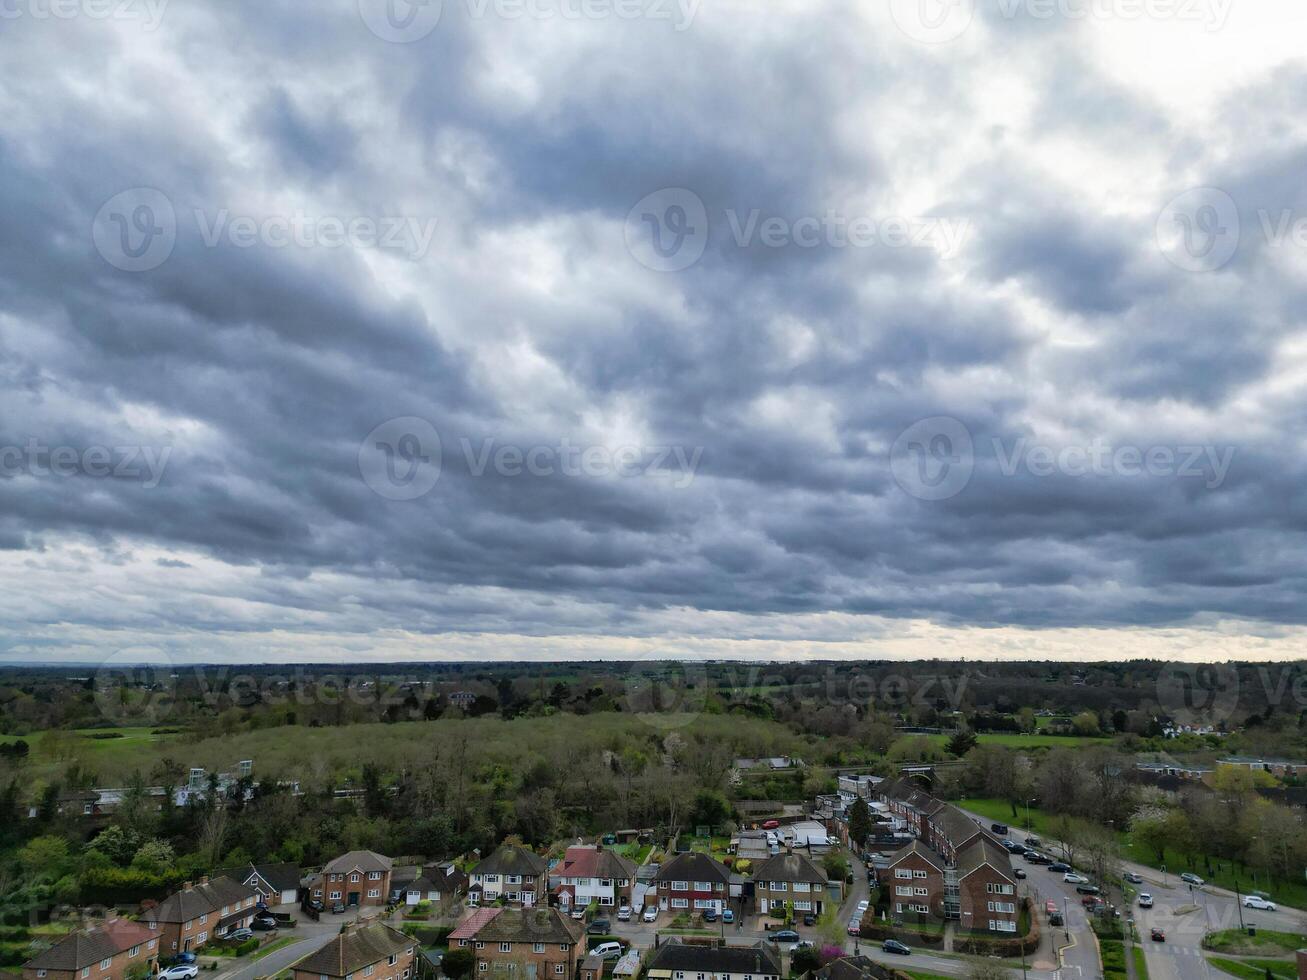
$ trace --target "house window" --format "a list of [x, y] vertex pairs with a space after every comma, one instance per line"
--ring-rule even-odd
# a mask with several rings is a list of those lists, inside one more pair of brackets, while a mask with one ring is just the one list
[[199, 923], [204, 925], [207, 921], [207, 913], [199, 915]]
[[564, 975], [565, 971], [564, 964], [555, 964], [554, 971], [556, 975]]
[[374, 965], [369, 965], [363, 969], [363, 976], [371, 976], [374, 971]]
[[914, 895], [919, 896], [927, 896], [929, 893], [927, 888], [923, 887], [915, 887], [913, 891]]
[[509, 875], [505, 877], [508, 884], [520, 884], [523, 878], [519, 875]]
[[388, 958], [388, 965], [392, 966], [396, 965], [398, 958], [396, 954], [391, 954]]
[[925, 879], [927, 876], [927, 872], [923, 870], [914, 870], [912, 876], [915, 878]]
[[901, 879], [910, 879], [913, 877], [913, 873], [912, 869], [902, 868], [895, 868], [895, 877]]
[[570, 948], [570, 944], [560, 944], [560, 952], [568, 952]]
[[46, 975], [46, 970], [42, 969], [37, 971], [37, 978], [44, 978]]
[[533, 943], [533, 952], [539, 954], [544, 953], [545, 949], [545, 943]]
[[895, 890], [896, 896], [911, 897], [913, 894], [913, 889], [909, 886], [898, 886]]
[[771, 882], [771, 891], [786, 891], [788, 886], [786, 882]]
[[350, 879], [349, 879], [351, 883], [357, 883], [361, 881], [361, 877], [359, 873], [356, 872], [351, 874]]
[[684, 909], [689, 907], [689, 900], [685, 898], [672, 898], [670, 902], [671, 907], [674, 908]]
[[480, 961], [478, 964], [478, 972], [486, 972], [488, 969], [488, 963], [485, 961]]
[[134, 957], [138, 955], [141, 947], [137, 945], [130, 948], [128, 952], [129, 957]]
[[380, 872], [374, 872], [369, 872], [369, 880], [380, 880], [382, 876]]
[[499, 946], [499, 951], [503, 953], [510, 953], [512, 948], [511, 942], [501, 942]]
[[671, 891], [689, 891], [689, 885], [688, 881], [679, 881], [673, 880], [671, 883]]
[[477, 941], [475, 944], [475, 948], [479, 950], [480, 949], [484, 949], [485, 943], [481, 941]]
[[89, 977], [90, 971], [90, 967], [82, 968], [81, 975], [83, 979]]

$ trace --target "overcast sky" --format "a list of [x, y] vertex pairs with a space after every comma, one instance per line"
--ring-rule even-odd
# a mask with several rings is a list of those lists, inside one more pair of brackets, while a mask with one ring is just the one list
[[147, 649], [180, 660], [725, 656], [1284, 657], [1303, 654], [1307, 539], [1307, 328], [1307, 7], [1298, 0], [897, 0], [872, 3], [708, 0], [257, 0], [4, 0], [0, 31], [0, 659], [83, 660]]

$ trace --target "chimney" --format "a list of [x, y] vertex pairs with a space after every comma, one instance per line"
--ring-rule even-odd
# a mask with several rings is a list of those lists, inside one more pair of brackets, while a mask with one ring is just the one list
[[182, 888], [183, 891], [188, 891], [193, 890], [194, 884], [192, 881], [184, 881]]
[[201, 876], [199, 880], [199, 885], [207, 885], [209, 882], [209, 877], [207, 874]]

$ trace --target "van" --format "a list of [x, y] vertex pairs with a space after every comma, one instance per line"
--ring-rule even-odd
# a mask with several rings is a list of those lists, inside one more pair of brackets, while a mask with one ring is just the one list
[[609, 941], [598, 944], [590, 951], [591, 955], [596, 955], [604, 959], [613, 959], [620, 958], [623, 952], [621, 944], [615, 941]]
[[1001, 836], [1006, 836], [1009, 832], [1009, 828], [1007, 825], [999, 823], [992, 823], [991, 828], [992, 832]]

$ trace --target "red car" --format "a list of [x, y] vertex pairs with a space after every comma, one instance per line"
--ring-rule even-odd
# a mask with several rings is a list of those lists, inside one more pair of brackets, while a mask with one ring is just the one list
[[1159, 928], [1153, 928], [1151, 931], [1151, 937], [1152, 941], [1165, 942], [1165, 934], [1163, 930]]
[[778, 829], [780, 825], [778, 820], [767, 820], [762, 824], [762, 828], [766, 830], [771, 830]]

